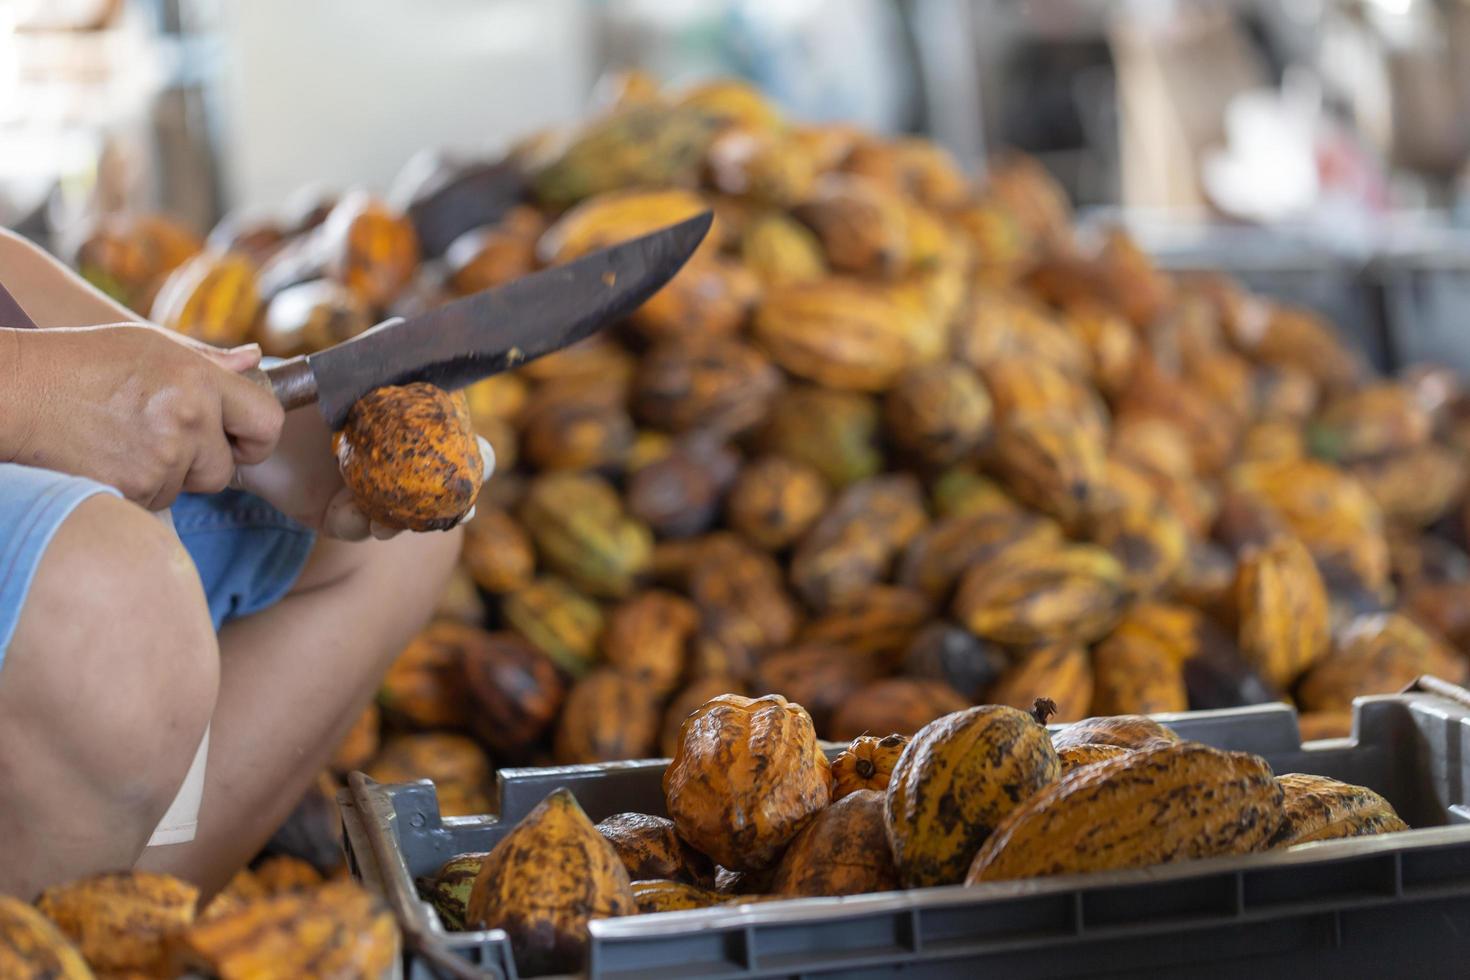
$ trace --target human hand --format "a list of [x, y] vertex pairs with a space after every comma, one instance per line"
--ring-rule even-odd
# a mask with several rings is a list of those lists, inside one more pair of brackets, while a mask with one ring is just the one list
[[[241, 467], [232, 485], [255, 494], [295, 520], [338, 540], [359, 541], [371, 537], [384, 541], [398, 534], [399, 530], [368, 519], [358, 507], [342, 477], [327, 425], [316, 407], [306, 406], [289, 413], [275, 453], [263, 462]], [[488, 479], [494, 468], [494, 453], [489, 443], [481, 437], [480, 447], [484, 465], [484, 478]], [[461, 523], [474, 515], [473, 507]]]
[[257, 463], [269, 457], [279, 437], [284, 414], [273, 396], [237, 374], [258, 364], [261, 350], [253, 344], [226, 352], [150, 325], [126, 323], [92, 327], [0, 331], [0, 460], [92, 478], [117, 489], [127, 498], [153, 511], [167, 508], [181, 492], [213, 493], [226, 488], [238, 466]]

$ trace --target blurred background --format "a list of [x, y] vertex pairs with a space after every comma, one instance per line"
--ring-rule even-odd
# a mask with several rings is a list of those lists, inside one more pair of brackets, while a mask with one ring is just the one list
[[[850, 121], [879, 132], [928, 134], [977, 173], [995, 149], [1017, 147], [1044, 162], [1086, 216], [1123, 223], [1167, 265], [1224, 267], [1258, 288], [1314, 305], [1372, 345], [1428, 345], [1382, 356], [1439, 356], [1458, 345], [1453, 319], [1470, 215], [1465, 167], [1470, 146], [1470, 3], [1455, 0], [557, 0], [0, 0], [0, 221], [58, 249], [99, 213], [158, 209], [203, 232], [228, 212], [279, 208], [315, 188], [390, 190], [420, 150], [494, 154], [528, 134], [578, 119], [608, 71], [638, 67], [671, 85], [731, 73], [754, 80], [797, 119]], [[1418, 339], [1386, 339], [1384, 319], [1405, 302], [1413, 305]], [[1398, 283], [1392, 294], [1354, 292], [1369, 277]]]

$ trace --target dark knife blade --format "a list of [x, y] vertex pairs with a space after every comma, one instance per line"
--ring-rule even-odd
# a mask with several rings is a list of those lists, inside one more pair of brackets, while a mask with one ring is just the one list
[[314, 394], [327, 423], [335, 430], [341, 427], [352, 405], [376, 387], [426, 381], [451, 390], [562, 349], [627, 316], [667, 283], [685, 264], [711, 227], [712, 215], [707, 213], [465, 298], [407, 320], [389, 322], [332, 348], [272, 367], [266, 371], [281, 402], [290, 407], [310, 401]]

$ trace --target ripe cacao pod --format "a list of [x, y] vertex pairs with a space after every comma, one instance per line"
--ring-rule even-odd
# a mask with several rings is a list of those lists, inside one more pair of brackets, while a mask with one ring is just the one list
[[1318, 775], [1291, 773], [1276, 778], [1284, 793], [1284, 820], [1271, 845], [1277, 848], [1316, 841], [1394, 832], [1409, 829], [1388, 801], [1370, 789]]
[[709, 182], [718, 190], [758, 204], [786, 206], [808, 197], [816, 180], [815, 165], [803, 146], [782, 133], [765, 128], [755, 129], [731, 125], [718, 134], [708, 148], [706, 162]]
[[43, 914], [25, 902], [10, 896], [0, 896], [0, 975], [17, 980], [92, 980], [93, 974], [78, 950]]
[[726, 518], [729, 526], [758, 546], [771, 551], [779, 551], [800, 539], [828, 507], [828, 491], [820, 473], [806, 464], [780, 456], [767, 455], [740, 468], [726, 501]]
[[961, 881], [976, 851], [1006, 815], [1021, 802], [1058, 779], [1061, 767], [1046, 728], [1024, 711], [988, 704], [937, 718], [916, 733], [897, 761], [886, 794], [884, 814], [890, 848], [906, 888], [951, 884]]
[[160, 215], [112, 214], [102, 216], [87, 230], [72, 259], [79, 273], [90, 283], [130, 309], [145, 313], [149, 309], [159, 288], [172, 272], [202, 251], [204, 244], [194, 233], [177, 222]]
[[864, 790], [885, 791], [898, 759], [909, 740], [908, 736], [895, 733], [880, 737], [865, 735], [853, 739], [845, 750], [832, 761], [834, 801], [853, 793]]
[[1050, 519], [1024, 511], [1010, 512], [998, 509], [944, 518], [915, 535], [906, 549], [897, 574], [898, 583], [919, 590], [935, 602], [947, 601], [961, 575], [970, 568], [1008, 560], [1015, 556], [1035, 550], [1048, 550], [1059, 546], [1062, 540], [1059, 527]]
[[710, 907], [729, 901], [726, 897], [714, 891], [683, 882], [655, 879], [632, 881], [632, 890], [639, 915]]
[[889, 437], [894, 444], [924, 464], [942, 466], [956, 461], [972, 453], [988, 434], [992, 411], [989, 397], [976, 374], [962, 363], [937, 362], [913, 369], [900, 377], [885, 399], [885, 422]]
[[917, 632], [931, 618], [932, 606], [922, 594], [913, 590], [883, 585], [876, 585], [865, 589], [806, 623], [799, 635], [801, 643], [834, 646], [851, 652], [878, 657], [880, 663], [897, 664], [903, 651]]
[[535, 555], [530, 538], [523, 527], [500, 508], [477, 505], [475, 517], [465, 524], [461, 560], [476, 585], [488, 592], [499, 594], [513, 591], [529, 583], [533, 579]]
[[391, 528], [421, 531], [452, 529], [472, 507], [484, 480], [484, 464], [463, 395], [449, 393], [429, 384], [420, 382], [402, 386], [380, 387], [357, 401], [349, 411], [344, 428], [334, 436], [334, 447], [342, 475], [361, 511], [372, 520]]
[[732, 535], [721, 535], [708, 540], [687, 572], [687, 591], [702, 613], [704, 630], [720, 642], [751, 651], [760, 651], [785, 645], [794, 638], [799, 622], [799, 611], [784, 589], [780, 568], [770, 556], [744, 543]]
[[1038, 792], [1011, 811], [976, 854], [965, 882], [970, 883], [1148, 866], [1183, 860], [1265, 850], [1283, 820], [1282, 792], [1265, 760], [1245, 753], [1223, 751], [1192, 742], [1159, 744], [1084, 768]]
[[[601, 641], [605, 660], [613, 668], [639, 681], [661, 697], [672, 692], [683, 673], [687, 643], [699, 625], [699, 611], [690, 601], [670, 592], [651, 590], [626, 600], [610, 613]], [[667, 877], [659, 874], [634, 874], [636, 878]]]
[[705, 437], [687, 437], [674, 446], [663, 457], [637, 469], [628, 479], [626, 496], [629, 513], [661, 537], [690, 537], [704, 532], [713, 524], [726, 490], [730, 488], [740, 466], [739, 455], [727, 445]]
[[590, 919], [635, 914], [637, 907], [626, 870], [614, 846], [599, 833], [568, 790], [558, 788], [522, 819], [487, 855], [472, 889], [465, 919], [470, 928], [500, 928], [508, 933], [518, 969], [528, 974], [575, 972], [583, 967], [587, 942], [587, 924]]
[[889, 732], [910, 736], [935, 719], [969, 707], [969, 702], [944, 682], [899, 677], [878, 680], [859, 690], [839, 706], [833, 718], [830, 735], [833, 739], [848, 741], [873, 732]]
[[848, 487], [802, 541], [791, 560], [790, 573], [792, 584], [812, 608], [820, 610], [841, 604], [885, 577], [893, 558], [922, 529], [927, 520], [919, 484], [914, 477], [905, 473], [874, 477]]
[[689, 715], [709, 701], [724, 694], [744, 695], [745, 684], [737, 678], [710, 675], [693, 680], [671, 698], [664, 712], [659, 744], [659, 749], [662, 756], [671, 758], [678, 750], [683, 722]]
[[889, 291], [871, 284], [832, 278], [818, 281], [790, 283], [769, 288], [755, 311], [752, 335], [777, 365], [794, 375], [832, 389], [871, 392], [890, 388], [906, 368], [917, 360], [916, 339], [925, 328], [926, 315], [895, 300]]
[[596, 824], [596, 829], [612, 844], [632, 880], [664, 879], [713, 889], [715, 868], [711, 860], [679, 837], [673, 821], [663, 817], [631, 812], [613, 815]]
[[521, 424], [519, 448], [526, 459], [540, 470], [603, 470], [623, 464], [636, 438], [633, 421], [623, 408], [625, 394], [619, 382], [589, 382], [583, 379], [563, 379], [547, 383], [536, 391], [527, 404]]
[[438, 621], [430, 624], [409, 642], [390, 667], [379, 689], [378, 700], [389, 723], [410, 730], [461, 729], [468, 723], [470, 706], [463, 683], [463, 663], [468, 650], [481, 646], [488, 639], [487, 634], [473, 626], [453, 621]]
[[1296, 689], [1296, 701], [1305, 712], [1341, 711], [1351, 708], [1354, 696], [1396, 693], [1422, 674], [1430, 674], [1457, 684], [1466, 677], [1466, 665], [1463, 657], [1404, 615], [1389, 613], [1359, 616], [1338, 634], [1331, 649], [1305, 673]]
[[1091, 710], [1098, 715], [1126, 715], [1187, 711], [1189, 706], [1182, 661], [1175, 658], [1168, 649], [1137, 631], [1114, 631], [1098, 645], [1093, 656], [1094, 693]]
[[554, 753], [558, 764], [570, 765], [646, 758], [655, 755], [661, 717], [658, 694], [646, 687], [640, 678], [626, 675], [612, 668], [599, 668], [575, 683], [569, 692], [556, 729]]
[[373, 325], [371, 309], [361, 296], [335, 281], [320, 279], [295, 284], [276, 293], [265, 307], [257, 336], [265, 353], [270, 356], [289, 357], [319, 351], [363, 333]]
[[1013, 416], [998, 427], [993, 452], [994, 466], [1007, 486], [1018, 498], [1058, 520], [1067, 528], [1081, 527], [1106, 482], [1105, 449], [1100, 439], [1065, 416], [1053, 413], [1033, 414]]
[[681, 836], [725, 868], [738, 871], [762, 871], [775, 865], [786, 846], [810, 817], [830, 803], [831, 769], [816, 740], [809, 714], [777, 694], [754, 699], [724, 694], [698, 709], [683, 722], [680, 745], [662, 779], [668, 810]]
[[999, 564], [1004, 567], [976, 566], [962, 577], [954, 602], [955, 616], [975, 634], [1005, 644], [1023, 646], [1062, 642], [1086, 643], [1101, 637], [1113, 626], [1124, 605], [1122, 566], [1107, 551], [1088, 545], [1067, 545], [1050, 550], [1029, 551]]
[[466, 650], [463, 663], [464, 681], [471, 704], [471, 731], [503, 760], [522, 761], [555, 721], [566, 694], [566, 685], [553, 660], [540, 649], [514, 633], [491, 633], [480, 643]]
[[988, 694], [988, 700], [1020, 709], [1030, 709], [1038, 698], [1049, 698], [1055, 703], [1054, 721], [1063, 723], [1079, 720], [1088, 713], [1093, 699], [1094, 679], [1091, 658], [1084, 646], [1068, 643], [1056, 643], [1022, 653], [1001, 675]]
[[763, 693], [779, 694], [805, 707], [813, 719], [816, 731], [830, 737], [834, 713], [878, 676], [879, 669], [875, 659], [835, 647], [804, 645], [768, 654], [759, 661], [752, 684], [753, 690]]
[[386, 740], [378, 756], [366, 770], [367, 775], [380, 783], [398, 783], [427, 778], [435, 783], [442, 816], [484, 814], [493, 807], [486, 792], [491, 776], [491, 764], [475, 741], [463, 736], [443, 733], [424, 733], [394, 736]]
[[760, 424], [766, 418], [781, 384], [780, 375], [761, 352], [735, 339], [699, 337], [661, 343], [650, 349], [641, 359], [634, 383], [634, 409], [640, 419], [651, 426], [677, 433], [696, 429], [732, 437]]
[[1238, 567], [1235, 590], [1239, 622], [1239, 647], [1246, 658], [1270, 682], [1284, 690], [1327, 652], [1329, 641], [1326, 592], [1311, 556], [1298, 540], [1282, 537], [1263, 548], [1243, 555]]
[[[675, 195], [677, 191], [647, 192], [624, 189], [647, 187], [689, 187], [695, 184], [709, 143], [718, 129], [716, 121], [694, 106], [631, 105], [580, 127], [570, 141], [536, 171], [531, 185], [538, 201], [554, 210], [592, 198], [588, 204], [599, 205], [608, 198], [651, 197], [656, 194]], [[696, 197], [694, 209], [682, 212], [666, 204], [627, 206], [627, 215], [583, 217], [575, 207], [552, 228], [552, 232], [574, 215], [580, 219], [574, 227], [562, 230], [558, 237], [584, 244], [578, 255], [612, 242], [599, 240], [587, 245], [584, 240], [607, 228], [620, 233], [613, 241], [627, 240], [703, 210]], [[544, 261], [547, 253], [556, 254], [561, 250], [542, 247]]]
[[501, 285], [526, 275], [536, 268], [534, 231], [488, 226], [468, 230], [452, 241], [445, 252], [446, 284], [456, 296], [466, 296]]
[[1051, 737], [1057, 750], [1083, 745], [1104, 745], [1132, 749], [1141, 749], [1160, 743], [1173, 743], [1181, 741], [1178, 735], [1171, 729], [1150, 718], [1140, 715], [1128, 714], [1086, 718], [1070, 724]]
[[793, 215], [813, 232], [821, 242], [828, 264], [836, 271], [866, 276], [891, 277], [903, 271], [910, 263], [907, 213], [901, 196], [878, 183], [854, 176], [830, 174], [819, 179], [809, 197], [792, 210]]
[[690, 262], [661, 289], [630, 316], [629, 323], [642, 336], [651, 342], [729, 336], [739, 332], [747, 322], [760, 294], [760, 283], [752, 272], [737, 264], [719, 259], [700, 259]]
[[741, 260], [766, 288], [796, 282], [809, 282], [824, 278], [827, 273], [825, 258], [820, 242], [811, 231], [782, 212], [768, 212], [752, 221], [743, 231], [740, 244]]
[[1433, 421], [1428, 411], [1420, 405], [1409, 388], [1396, 382], [1383, 381], [1340, 394], [1329, 400], [1308, 428], [1308, 441], [1314, 455], [1333, 462], [1350, 463], [1417, 448], [1426, 444], [1432, 435]]
[[784, 896], [834, 896], [898, 890], [899, 880], [887, 842], [883, 813], [884, 795], [877, 789], [864, 789], [847, 794], [817, 814], [793, 839], [776, 869], [771, 888], [773, 894]]
[[45, 889], [36, 901], [36, 908], [75, 944], [89, 966], [105, 975], [132, 972], [146, 976], [168, 976], [169, 940], [193, 924], [199, 892], [194, 886], [169, 875], [134, 870], [97, 874]]
[[162, 326], [214, 346], [228, 349], [243, 344], [251, 337], [261, 303], [254, 266], [244, 256], [228, 254], [201, 254], [187, 261], [172, 272], [159, 288], [151, 309], [151, 319]]
[[328, 275], [357, 293], [373, 308], [386, 307], [404, 288], [417, 272], [420, 258], [418, 239], [413, 225], [403, 216], [365, 194], [355, 193], [345, 196], [334, 206], [317, 232]]
[[175, 941], [175, 967], [189, 974], [226, 977], [261, 976], [263, 962], [278, 975], [314, 980], [348, 976], [378, 976], [392, 970], [399, 956], [399, 933], [392, 914], [381, 900], [353, 881], [333, 881], [308, 891], [280, 894], [195, 923]]

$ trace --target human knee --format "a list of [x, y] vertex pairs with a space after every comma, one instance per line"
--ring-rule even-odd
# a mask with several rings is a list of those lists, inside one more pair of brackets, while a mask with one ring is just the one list
[[41, 563], [18, 628], [13, 656], [43, 702], [53, 700], [77, 735], [80, 765], [91, 772], [97, 783], [145, 816], [167, 807], [187, 771], [213, 710], [218, 684], [218, 645], [196, 571], [173, 532], [152, 514], [116, 498], [100, 496], [85, 501], [59, 529]]

